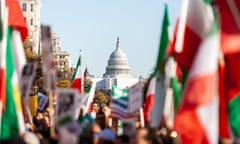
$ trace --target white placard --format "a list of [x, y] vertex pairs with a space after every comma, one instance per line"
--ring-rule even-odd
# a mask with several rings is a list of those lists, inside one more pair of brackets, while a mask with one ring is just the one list
[[142, 105], [143, 99], [143, 89], [140, 83], [138, 83], [129, 88], [128, 104], [128, 112], [131, 113], [138, 111]]
[[56, 108], [56, 118], [57, 122], [55, 123], [59, 126], [62, 126], [67, 124], [73, 122], [75, 113], [76, 112], [77, 102], [78, 91], [73, 89], [57, 89], [56, 92], [57, 99]]
[[25, 65], [23, 69], [22, 74], [20, 86], [21, 90], [21, 94], [26, 101], [27, 101], [27, 99], [29, 95], [32, 84], [36, 73], [36, 67], [35, 63], [29, 63]]

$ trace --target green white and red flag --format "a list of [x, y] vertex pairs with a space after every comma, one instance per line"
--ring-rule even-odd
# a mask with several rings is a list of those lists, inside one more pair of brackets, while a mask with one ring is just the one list
[[183, 45], [182, 49], [178, 52], [183, 55], [177, 58], [178, 62], [187, 69], [189, 69], [189, 73], [184, 89], [182, 97], [182, 102], [179, 110], [176, 116], [175, 120], [174, 127], [180, 136], [182, 143], [191, 143], [195, 144], [200, 143], [206, 143], [213, 144], [218, 143], [218, 137], [219, 139], [218, 130], [218, 82], [217, 78], [218, 66], [218, 60], [220, 44], [218, 25], [217, 21], [214, 21], [213, 13], [212, 8], [209, 1], [199, 0], [189, 0], [187, 4], [188, 4], [188, 8], [186, 17], [186, 21]]
[[[1, 119], [0, 123], [0, 139], [7, 139], [20, 134], [25, 131], [25, 127], [23, 117], [21, 101], [19, 85], [19, 76], [20, 76], [23, 63], [19, 64], [19, 58], [24, 59], [25, 57], [22, 52], [23, 51], [22, 46], [22, 42], [28, 34], [28, 29], [25, 21], [18, 1], [12, 0], [2, 0], [1, 3], [1, 11], [8, 14], [8, 20], [4, 19], [2, 22], [6, 24], [6, 20], [9, 25], [5, 25], [3, 31], [4, 31], [3, 40], [5, 40], [5, 46], [1, 45], [1, 67], [5, 72], [5, 78], [1, 78], [1, 101], [3, 96], [6, 101], [3, 101], [2, 106], [4, 108], [2, 114], [0, 118]], [[3, 52], [2, 49], [6, 49]], [[2, 14], [1, 17], [2, 20]], [[20, 43], [20, 48], [19, 46]]]
[[83, 92], [83, 80], [82, 76], [81, 63], [81, 53], [80, 56], [79, 56], [75, 70], [75, 71], [72, 77], [72, 81], [71, 88], [77, 89], [81, 95]]

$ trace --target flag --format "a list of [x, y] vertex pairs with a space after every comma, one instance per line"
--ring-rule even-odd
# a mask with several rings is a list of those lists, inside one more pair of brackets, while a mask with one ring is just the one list
[[[27, 26], [25, 21], [20, 7], [18, 1], [10, 0], [6, 0], [6, 5], [9, 10], [8, 20], [5, 20], [3, 23], [7, 23], [5, 22], [8, 21], [8, 27], [4, 28], [3, 40], [5, 37], [6, 43], [5, 47], [0, 47], [6, 50], [1, 54], [1, 69], [2, 67], [2, 63], [5, 67], [5, 78], [1, 78], [1, 80], [5, 80], [5, 82], [1, 81], [1, 85], [0, 87], [3, 88], [5, 87], [5, 90], [1, 91], [3, 97], [5, 94], [5, 100], [2, 104], [4, 108], [1, 116], [0, 133], [0, 139], [6, 139], [11, 137], [16, 136], [25, 131], [21, 102], [19, 84], [19, 75], [20, 77], [22, 66], [17, 64], [17, 57], [24, 59], [23, 55], [18, 56], [21, 53], [17, 53], [23, 49], [18, 49], [20, 48], [15, 46], [23, 43], [21, 42], [16, 44], [16, 42], [23, 40], [27, 37], [28, 31]], [[1, 1], [1, 10], [6, 12], [5, 1]], [[14, 56], [14, 53], [19, 54]], [[20, 36], [21, 34], [21, 38], [19, 38]], [[18, 69], [16, 65], [18, 65]]]
[[164, 6], [164, 15], [163, 19], [161, 35], [160, 40], [160, 42], [158, 54], [156, 65], [154, 70], [154, 74], [155, 76], [157, 72], [162, 64], [164, 58], [167, 50], [167, 48], [169, 41], [170, 25], [168, 13], [168, 6], [166, 3]]
[[[0, 36], [1, 35], [0, 44], [1, 48], [0, 46], [0, 121], [1, 119], [3, 110], [5, 105], [6, 89], [6, 34], [8, 18], [8, 11], [6, 9], [4, 1], [2, 1], [1, 6], [1, 16], [0, 20], [1, 24], [0, 26], [1, 30]], [[1, 122], [0, 124], [0, 129], [1, 127]]]
[[164, 60], [168, 45], [169, 41], [170, 33], [170, 25], [168, 13], [168, 6], [166, 3], [164, 6], [164, 15], [162, 27], [162, 31], [161, 33], [159, 49], [158, 54], [157, 61], [153, 75], [153, 78], [154, 76], [156, 80], [155, 89], [153, 100], [153, 104], [152, 109], [150, 113], [150, 125], [152, 125], [154, 127], [158, 127], [162, 118], [163, 118], [163, 111], [165, 99], [166, 92], [164, 82], [165, 80], [163, 74], [164, 64]]
[[181, 86], [178, 81], [178, 77], [176, 76], [175, 76], [171, 78], [170, 84], [172, 89], [173, 89], [174, 101], [174, 106], [175, 110], [178, 110], [181, 98], [181, 89], [182, 91]]
[[82, 88], [82, 79], [81, 64], [81, 54], [78, 59], [76, 68], [74, 73], [72, 77], [72, 83], [71, 88], [77, 89], [81, 95], [82, 91], [83, 93]]
[[[240, 81], [239, 74], [240, 70], [238, 62], [240, 59], [240, 23], [239, 19], [240, 15], [240, 1], [234, 0], [224, 1], [226, 0], [217, 0], [217, 4], [219, 8], [221, 24], [221, 49], [224, 55], [224, 64], [222, 78], [221, 82], [223, 86], [222, 87], [220, 109], [220, 123], [221, 121], [220, 128], [220, 136], [224, 138], [231, 138], [232, 135], [235, 138], [240, 138], [240, 130], [239, 132], [240, 118], [239, 112], [240, 110]], [[229, 116], [227, 121], [226, 116]]]
[[183, 4], [180, 17], [179, 16], [178, 22], [175, 28], [174, 37], [171, 46], [173, 46], [175, 51], [175, 58], [179, 65], [185, 69], [188, 70], [190, 69], [191, 65], [199, 46], [201, 43], [204, 37], [206, 37], [211, 26], [211, 24], [213, 20], [213, 13], [211, 12], [211, 8], [206, 6], [204, 0], [184, 0], [182, 4]]
[[85, 93], [82, 99], [82, 102], [81, 102], [85, 107], [87, 112], [91, 112], [91, 105], [92, 105], [95, 93], [96, 83], [96, 81], [93, 81], [91, 86], [88, 92]]
[[217, 4], [219, 11], [220, 15], [221, 31], [221, 48], [224, 54], [225, 53], [232, 53], [239, 52], [240, 50], [240, 46], [239, 48], [240, 42], [240, 23], [239, 19], [240, 15], [240, 1], [236, 0], [217, 0]]
[[150, 81], [149, 83], [147, 92], [145, 101], [144, 106], [144, 120], [147, 122], [149, 122], [150, 116], [150, 111], [152, 110], [153, 104], [153, 99], [155, 94], [156, 82], [156, 77], [152, 77], [151, 79], [150, 77]]
[[230, 54], [226, 54], [224, 57], [225, 61], [225, 83], [224, 81], [225, 87], [225, 93], [227, 98], [228, 104], [227, 103], [228, 113], [228, 118], [229, 122], [232, 132], [235, 137], [240, 138], [240, 133], [239, 129], [240, 121], [240, 117], [239, 113], [240, 109], [240, 83], [239, 74], [240, 70], [239, 65], [240, 56], [240, 52], [236, 53]]
[[[195, 143], [197, 144], [202, 143], [206, 143], [214, 144], [218, 143], [218, 91], [217, 74], [219, 47], [220, 40], [217, 22], [215, 21], [212, 25], [207, 37], [203, 40], [197, 52], [191, 67], [184, 91], [183, 92], [183, 98], [181, 106], [179, 111], [176, 116], [175, 123], [175, 129], [179, 134], [183, 143]], [[201, 1], [205, 6], [210, 8], [210, 5], [205, 1]]]
[[25, 18], [24, 17], [20, 6], [18, 1], [14, 0], [6, 0], [6, 5], [8, 6], [9, 10], [8, 24], [13, 27], [17, 29], [16, 30], [20, 32], [22, 41], [23, 41], [27, 38], [28, 34], [28, 29]]
[[150, 125], [156, 128], [158, 128], [163, 119], [163, 112], [165, 103], [166, 91], [166, 87], [164, 81], [165, 81], [163, 73], [159, 72], [158, 71], [156, 78], [156, 84], [155, 93], [153, 101], [153, 106], [152, 110], [150, 114]]
[[128, 116], [128, 90], [126, 89], [121, 89], [114, 85], [112, 87], [112, 91], [111, 108], [111, 117], [114, 118], [120, 119], [125, 118], [129, 117]]
[[228, 112], [227, 108], [228, 100], [226, 95], [225, 94], [225, 65], [224, 58], [223, 54], [219, 55], [221, 56], [219, 60], [218, 69], [219, 88], [219, 133], [220, 139], [230, 139], [231, 137], [230, 131], [230, 127], [228, 119]]
[[15, 67], [13, 52], [12, 43], [11, 45], [12, 36], [12, 32], [13, 32], [11, 27], [9, 27], [8, 30], [7, 37], [6, 64], [6, 98], [5, 109], [2, 115], [1, 128], [1, 134], [0, 138], [5, 139], [5, 138], [9, 138], [13, 136], [17, 136], [19, 133], [23, 133], [25, 128], [23, 119], [21, 102], [20, 95], [20, 91], [18, 81], [18, 79]]

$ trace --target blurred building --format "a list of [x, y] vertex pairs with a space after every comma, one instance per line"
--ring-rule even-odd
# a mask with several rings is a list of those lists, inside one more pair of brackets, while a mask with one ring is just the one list
[[115, 85], [120, 88], [128, 88], [140, 81], [139, 80], [138, 78], [134, 78], [130, 73], [131, 68], [130, 67], [128, 64], [128, 60], [126, 55], [122, 50], [120, 47], [120, 42], [118, 37], [117, 39], [116, 47], [114, 50], [111, 54], [109, 58], [107, 67], [106, 68], [106, 72], [104, 73], [102, 78], [91, 78], [95, 81], [97, 81], [96, 86], [97, 88], [102, 89], [108, 90], [112, 88], [113, 85]]
[[70, 65], [69, 52], [65, 51], [61, 51], [60, 42], [59, 44], [60, 38], [55, 34], [57, 33], [52, 33], [51, 37], [52, 39], [52, 51], [54, 58], [54, 62], [57, 73], [57, 78], [61, 80], [62, 79], [70, 79], [71, 77], [71, 70]]
[[29, 31], [29, 35], [30, 39], [29, 40], [31, 48], [31, 50], [37, 53], [39, 51], [40, 43], [40, 37], [41, 33], [40, 28], [41, 24], [40, 23], [40, 18], [41, 4], [41, 0], [19, 0], [24, 16], [28, 25]]

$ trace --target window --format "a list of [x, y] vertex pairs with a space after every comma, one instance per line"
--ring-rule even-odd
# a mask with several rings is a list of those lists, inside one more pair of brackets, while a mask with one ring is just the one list
[[31, 4], [31, 12], [33, 12], [33, 4]]
[[26, 12], [27, 11], [27, 7], [26, 3], [22, 3], [22, 11]]
[[30, 23], [30, 25], [33, 25], [33, 18], [31, 18]]

